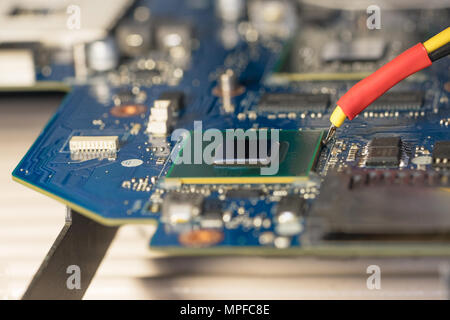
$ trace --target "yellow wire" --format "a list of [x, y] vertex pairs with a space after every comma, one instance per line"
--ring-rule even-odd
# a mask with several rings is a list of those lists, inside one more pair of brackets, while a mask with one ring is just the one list
[[447, 27], [446, 29], [442, 31], [423, 43], [424, 46], [427, 51], [427, 53], [430, 53], [436, 50], [450, 42], [450, 27]]
[[[428, 53], [432, 52], [436, 50], [450, 42], [450, 27], [448, 27], [442, 31], [423, 43], [424, 46]], [[330, 118], [330, 122], [336, 127], [340, 127], [346, 119], [346, 116], [340, 106], [336, 106]]]

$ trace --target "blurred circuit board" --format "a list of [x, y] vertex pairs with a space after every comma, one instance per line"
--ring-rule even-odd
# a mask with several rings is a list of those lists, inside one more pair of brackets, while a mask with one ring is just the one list
[[[179, 254], [264, 253], [293, 254], [314, 253], [331, 254], [449, 254], [450, 217], [448, 192], [449, 182], [450, 106], [449, 58], [445, 59], [396, 86], [353, 121], [345, 123], [331, 144], [321, 145], [322, 134], [329, 126], [329, 115], [337, 100], [357, 81], [405, 49], [442, 29], [449, 16], [449, 10], [410, 10], [389, 12], [382, 30], [368, 30], [358, 22], [368, 16], [364, 12], [347, 12], [327, 9], [323, 15], [305, 17], [308, 10], [295, 2], [251, 0], [234, 14], [222, 2], [157, 0], [135, 2], [110, 31], [114, 36], [84, 45], [85, 60], [74, 52], [74, 61], [59, 65], [51, 59], [48, 66], [54, 71], [46, 76], [37, 73], [37, 84], [50, 80], [71, 88], [62, 104], [13, 173], [14, 179], [56, 199], [87, 216], [104, 224], [153, 223], [159, 225], [150, 245], [154, 248]], [[178, 168], [172, 160], [175, 144], [170, 135], [175, 128], [194, 129], [194, 121], [202, 121], [202, 129], [281, 129], [287, 144], [285, 165], [277, 179], [255, 179], [255, 169], [236, 171], [202, 165], [192, 168]], [[384, 228], [398, 225], [398, 219], [407, 220], [428, 217], [427, 224], [404, 223], [402, 228]], [[355, 219], [351, 215], [367, 207], [372, 208], [365, 216]], [[386, 189], [381, 200], [369, 194]], [[390, 199], [397, 193], [408, 206]], [[228, 79], [233, 86], [226, 95], [224, 82]], [[336, 205], [335, 195], [348, 206]], [[360, 179], [364, 189], [355, 188]], [[385, 215], [390, 209], [397, 214]], [[423, 206], [429, 202], [439, 206]]]

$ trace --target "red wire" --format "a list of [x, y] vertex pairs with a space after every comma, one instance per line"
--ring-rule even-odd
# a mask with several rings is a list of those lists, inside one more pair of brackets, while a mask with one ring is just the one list
[[375, 100], [384, 93], [400, 81], [412, 74], [431, 65], [432, 63], [425, 48], [421, 42], [405, 51], [369, 76], [355, 84], [348, 92], [341, 97], [337, 103], [341, 108], [347, 117], [351, 120]]

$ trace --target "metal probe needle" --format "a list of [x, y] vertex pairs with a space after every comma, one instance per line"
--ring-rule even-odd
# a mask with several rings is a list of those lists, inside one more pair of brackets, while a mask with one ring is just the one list
[[324, 144], [327, 144], [334, 136], [336, 132], [337, 127], [332, 124], [330, 127], [324, 140]]

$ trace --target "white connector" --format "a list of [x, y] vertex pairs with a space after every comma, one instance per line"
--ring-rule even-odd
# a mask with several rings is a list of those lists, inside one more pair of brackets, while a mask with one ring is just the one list
[[171, 105], [171, 100], [156, 100], [153, 107], [150, 111], [150, 115], [148, 124], [147, 128], [147, 132], [156, 135], [165, 135], [168, 133], [170, 125], [172, 121], [172, 115], [173, 111]]
[[90, 152], [117, 152], [119, 143], [118, 142], [118, 136], [74, 136], [70, 139], [69, 146], [71, 153]]

